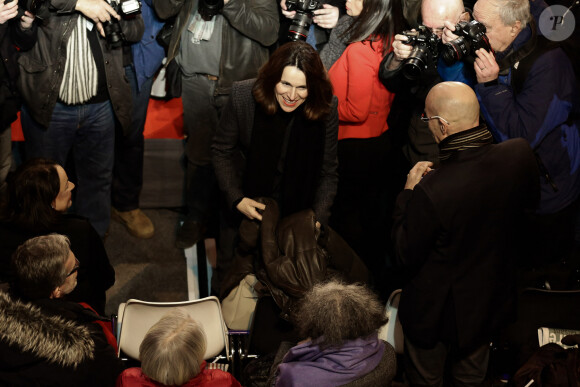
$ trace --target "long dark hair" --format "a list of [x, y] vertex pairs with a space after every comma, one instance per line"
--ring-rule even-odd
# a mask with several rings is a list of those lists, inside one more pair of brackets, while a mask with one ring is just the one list
[[257, 103], [261, 105], [265, 112], [269, 114], [274, 114], [278, 108], [275, 92], [276, 85], [281, 79], [284, 68], [288, 66], [294, 66], [301, 70], [306, 76], [308, 95], [304, 103], [304, 114], [308, 120], [318, 120], [322, 118], [330, 111], [333, 93], [333, 89], [325, 69], [318, 54], [309, 44], [299, 41], [284, 44], [274, 52], [268, 61], [259, 71], [257, 79], [253, 87], [253, 95]]
[[9, 196], [7, 205], [4, 211], [3, 218], [19, 227], [31, 230], [48, 230], [58, 219], [61, 214], [51, 206], [60, 191], [60, 181], [56, 167], [59, 164], [52, 160], [40, 158], [36, 158], [23, 163], [8, 180], [8, 188]]
[[353, 22], [342, 35], [349, 38], [348, 43], [370, 40], [371, 43], [381, 41], [383, 46], [384, 54], [388, 52], [393, 38], [395, 34], [403, 30], [405, 26], [402, 9], [401, 0], [363, 0], [363, 8], [359, 16], [355, 17]]

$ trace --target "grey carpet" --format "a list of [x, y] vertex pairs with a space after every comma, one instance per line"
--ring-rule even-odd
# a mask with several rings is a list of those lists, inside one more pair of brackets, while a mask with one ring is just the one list
[[174, 246], [175, 240], [176, 227], [179, 217], [179, 212], [167, 209], [149, 209], [144, 211], [153, 221], [155, 228], [155, 235], [150, 239], [139, 239], [129, 234], [125, 227], [112, 219], [109, 231], [109, 235], [105, 241], [105, 246], [111, 263], [114, 267], [116, 272], [116, 283], [107, 293], [106, 315], [117, 313], [118, 304], [131, 298], [159, 302], [188, 300], [188, 293], [186, 271], [186, 261], [183, 249], [178, 249]]

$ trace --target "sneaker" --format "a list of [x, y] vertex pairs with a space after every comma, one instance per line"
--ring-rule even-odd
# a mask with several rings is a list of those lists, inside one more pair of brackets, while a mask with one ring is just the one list
[[185, 249], [189, 248], [194, 245], [203, 238], [207, 229], [203, 224], [197, 221], [189, 221], [185, 220], [177, 232], [175, 246], [181, 249]]
[[125, 226], [129, 232], [131, 234], [136, 237], [144, 239], [151, 238], [154, 234], [154, 226], [151, 220], [139, 209], [127, 211], [119, 211], [112, 206], [111, 213], [111, 217]]

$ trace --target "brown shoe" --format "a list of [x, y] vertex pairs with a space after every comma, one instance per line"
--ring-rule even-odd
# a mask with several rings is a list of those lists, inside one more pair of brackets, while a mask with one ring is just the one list
[[129, 232], [131, 234], [136, 237], [144, 239], [151, 238], [154, 234], [154, 226], [151, 220], [139, 209], [128, 211], [119, 211], [112, 206], [111, 211], [112, 218], [125, 226]]

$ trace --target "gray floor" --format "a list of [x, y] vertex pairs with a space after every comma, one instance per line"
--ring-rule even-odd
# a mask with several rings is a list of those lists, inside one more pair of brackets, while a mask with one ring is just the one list
[[143, 211], [151, 218], [155, 226], [155, 235], [150, 239], [139, 239], [129, 234], [125, 227], [112, 220], [105, 246], [110, 260], [116, 271], [116, 283], [107, 293], [106, 314], [117, 313], [118, 304], [132, 298], [150, 301], [187, 301], [188, 295], [186, 268], [186, 260], [183, 249], [174, 248], [176, 226], [179, 218], [179, 212], [167, 209], [147, 209]]

